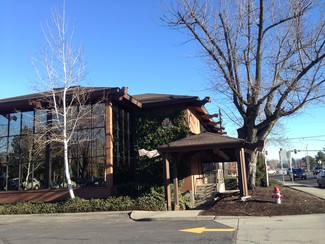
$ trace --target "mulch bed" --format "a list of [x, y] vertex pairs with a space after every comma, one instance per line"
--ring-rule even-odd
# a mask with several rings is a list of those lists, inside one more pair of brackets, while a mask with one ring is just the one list
[[279, 188], [283, 197], [281, 200], [281, 204], [276, 204], [275, 198], [272, 198], [272, 193], [275, 187], [259, 187], [249, 192], [251, 197], [246, 199], [246, 201], [241, 201], [240, 196], [238, 192], [232, 193], [224, 193], [219, 195], [219, 196], [213, 204], [204, 208], [200, 215], [230, 216], [269, 216], [294, 215], [325, 213], [325, 200], [319, 198], [306, 193], [284, 186]]

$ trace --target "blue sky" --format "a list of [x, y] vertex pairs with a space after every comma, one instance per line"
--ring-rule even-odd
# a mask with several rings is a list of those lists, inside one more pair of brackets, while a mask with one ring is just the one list
[[[123, 0], [98, 0], [94, 1], [86, 0], [67, 0], [67, 14], [70, 21], [75, 23], [75, 45], [82, 43], [87, 64], [88, 75], [85, 82], [92, 86], [122, 87], [127, 85], [130, 94], [151, 93], [162, 93], [186, 95], [197, 95], [202, 99], [206, 96], [211, 96], [213, 103], [206, 105], [210, 113], [215, 113], [219, 109], [216, 99], [219, 95], [207, 90], [209, 83], [206, 66], [201, 59], [195, 57], [198, 50], [194, 43], [184, 43], [188, 37], [177, 31], [168, 29], [160, 19], [161, 15], [161, 0], [141, 0], [137, 1]], [[40, 26], [50, 19], [51, 9], [61, 4], [62, 0], [0, 0], [0, 81], [1, 85], [0, 94], [0, 99], [27, 94], [35, 92], [30, 88], [35, 76], [31, 61], [31, 57], [38, 53], [40, 46], [44, 44], [44, 38]], [[282, 121], [285, 125], [284, 134], [289, 138], [299, 138], [291, 140], [291, 144], [288, 149], [298, 148], [321, 149], [325, 146], [325, 134], [324, 127], [325, 121], [324, 104], [304, 111], [300, 115]], [[229, 136], [237, 136], [236, 129], [224, 115], [224, 124]], [[276, 158], [280, 146], [273, 147], [269, 146], [270, 158]], [[308, 155], [315, 155], [311, 151]]]

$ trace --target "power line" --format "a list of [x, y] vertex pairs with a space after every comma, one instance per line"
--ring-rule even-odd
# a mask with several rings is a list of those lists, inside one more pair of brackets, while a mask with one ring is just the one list
[[309, 136], [303, 137], [289, 138], [287, 138], [291, 140], [298, 139], [307, 139], [312, 138], [325, 137], [325, 135], [316, 135], [314, 136]]

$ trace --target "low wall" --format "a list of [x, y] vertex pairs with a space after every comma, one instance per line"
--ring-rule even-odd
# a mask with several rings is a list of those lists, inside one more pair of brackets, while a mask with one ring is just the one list
[[[5, 203], [26, 202], [43, 202], [60, 201], [67, 200], [69, 197], [68, 189], [39, 189], [41, 190], [11, 191], [4, 191], [0, 192], [0, 203]], [[74, 191], [75, 196], [78, 197], [87, 199], [94, 198], [104, 198], [109, 196], [109, 191], [107, 187], [89, 187], [87, 188], [75, 188]]]

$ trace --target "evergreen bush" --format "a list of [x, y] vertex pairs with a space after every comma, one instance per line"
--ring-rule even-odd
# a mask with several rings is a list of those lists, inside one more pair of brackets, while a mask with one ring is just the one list
[[143, 210], [150, 210], [155, 211], [166, 210], [164, 197], [160, 194], [156, 192], [147, 193], [136, 199], [133, 199], [127, 196], [109, 197], [105, 199], [84, 199], [76, 197], [75, 199], [70, 199], [66, 201], [62, 202], [52, 203], [40, 203], [22, 202], [10, 204], [0, 204], [0, 214], [4, 215], [17, 214], [39, 214], [62, 213], [94, 212], [109, 211], [120, 211]]
[[265, 156], [261, 154], [259, 154], [257, 158], [256, 175], [256, 186], [266, 187], [267, 186], [266, 177], [266, 169], [265, 160]]

